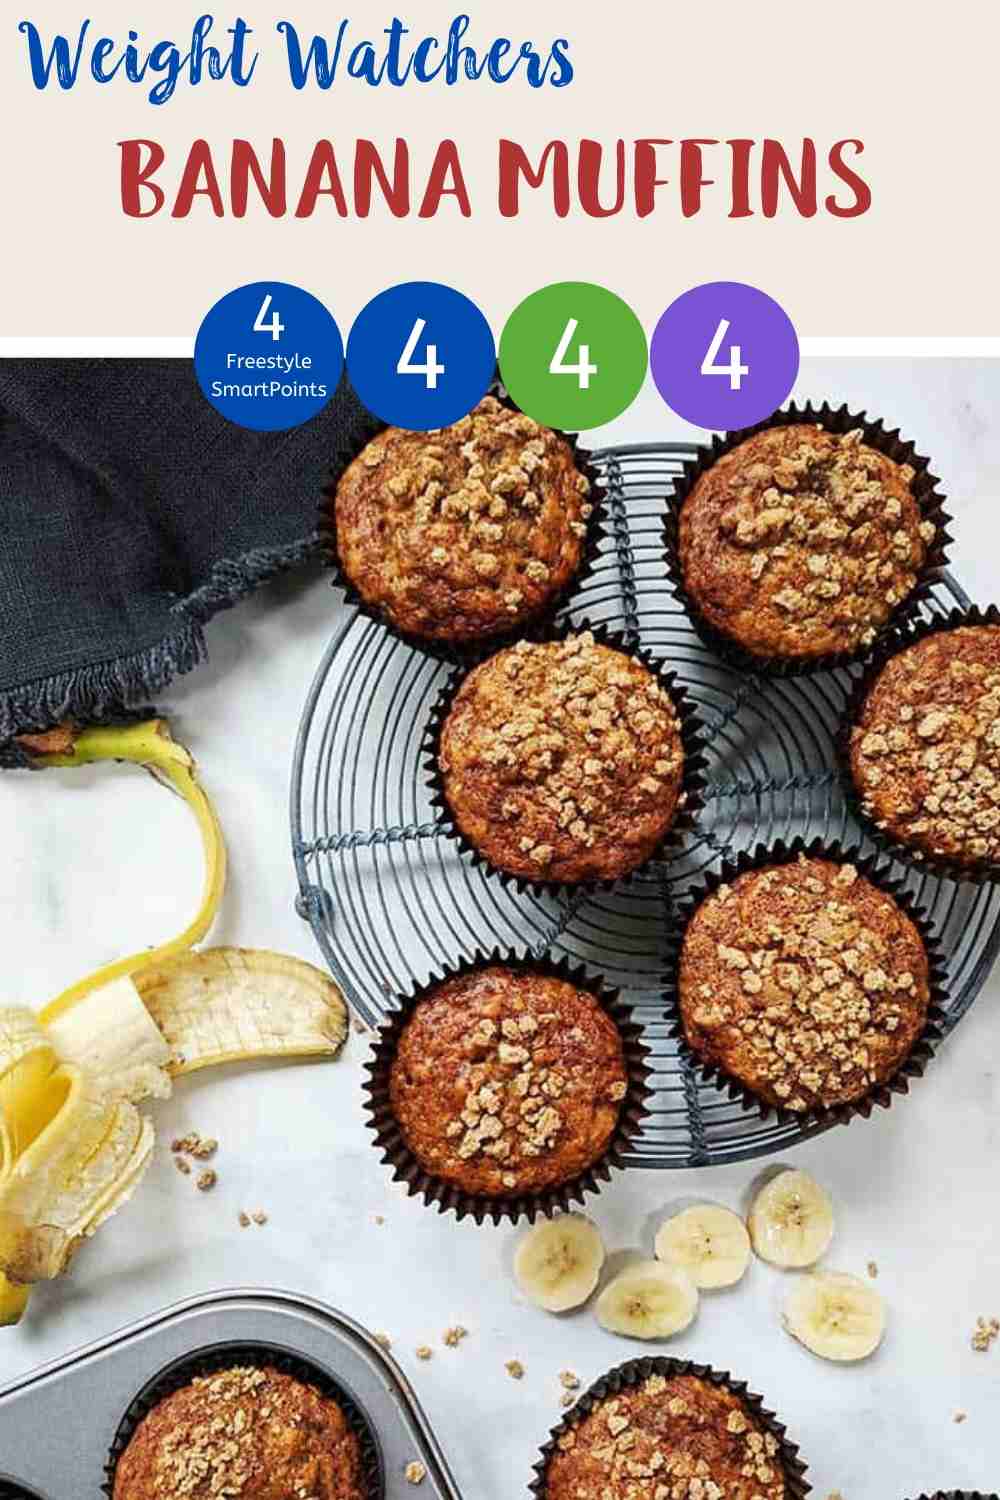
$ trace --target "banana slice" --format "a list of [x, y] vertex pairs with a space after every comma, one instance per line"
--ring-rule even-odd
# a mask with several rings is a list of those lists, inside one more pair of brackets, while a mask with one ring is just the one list
[[166, 1069], [171, 1059], [170, 1047], [143, 1004], [133, 979], [125, 975], [82, 998], [51, 1022], [46, 1030], [61, 1059], [80, 1067], [102, 1086], [107, 1094], [137, 1103], [149, 1097], [165, 1099], [171, 1096], [172, 1085]]
[[171, 1049], [170, 1073], [175, 1076], [217, 1064], [250, 1058], [293, 1056], [337, 1056], [348, 1034], [347, 1009], [339, 989], [327, 975], [304, 961], [263, 950], [216, 948], [178, 956], [165, 964], [146, 967], [133, 976], [141, 999]]
[[683, 1331], [694, 1321], [699, 1305], [698, 1290], [688, 1273], [680, 1268], [653, 1260], [631, 1266], [612, 1280], [600, 1295], [595, 1309], [598, 1322], [608, 1331], [643, 1340], [666, 1338]]
[[845, 1273], [821, 1272], [795, 1279], [784, 1304], [783, 1323], [787, 1331], [815, 1354], [825, 1359], [840, 1362], [855, 1362], [869, 1357], [881, 1344], [885, 1330], [885, 1308], [881, 1295], [867, 1282]]
[[605, 1258], [605, 1248], [597, 1227], [583, 1215], [569, 1214], [555, 1219], [538, 1222], [524, 1237], [517, 1248], [514, 1266], [515, 1278], [523, 1294], [535, 1305], [551, 1312], [562, 1312], [578, 1307], [588, 1300], [596, 1288]]
[[665, 1221], [656, 1235], [655, 1252], [659, 1260], [685, 1270], [700, 1291], [733, 1286], [742, 1279], [749, 1265], [751, 1250], [749, 1234], [741, 1219], [731, 1211], [712, 1203], [692, 1207]]
[[799, 1171], [784, 1171], [763, 1188], [754, 1201], [748, 1222], [753, 1248], [758, 1256], [776, 1267], [801, 1269], [815, 1265], [826, 1252], [833, 1238], [835, 1226], [832, 1202], [825, 1190], [806, 1173]]

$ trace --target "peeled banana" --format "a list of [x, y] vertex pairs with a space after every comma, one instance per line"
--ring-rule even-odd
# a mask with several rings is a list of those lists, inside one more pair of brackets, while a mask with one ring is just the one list
[[0, 1009], [0, 1326], [17, 1322], [26, 1308], [31, 1284], [65, 1272], [78, 1245], [127, 1202], [143, 1177], [154, 1147], [154, 1125], [135, 1108], [144, 1100], [170, 1097], [173, 1076], [239, 1058], [336, 1055], [347, 1035], [347, 1011], [336, 985], [311, 965], [273, 953], [224, 948], [192, 954], [187, 950], [205, 937], [221, 902], [226, 870], [225, 850], [215, 813], [196, 779], [192, 756], [172, 738], [163, 720], [123, 728], [67, 729], [24, 742], [38, 765], [73, 766], [108, 759], [134, 761], [177, 790], [191, 806], [201, 829], [205, 855], [205, 879], [200, 909], [182, 934], [159, 947], [113, 962], [73, 985], [36, 1015], [27, 1007]]
[[885, 1330], [885, 1310], [882, 1298], [871, 1284], [846, 1273], [822, 1272], [796, 1278], [785, 1301], [783, 1319], [786, 1330], [812, 1352], [825, 1359], [838, 1362], [855, 1362], [869, 1357], [881, 1344]]
[[517, 1248], [514, 1268], [516, 1280], [523, 1294], [535, 1305], [551, 1312], [564, 1312], [580, 1306], [588, 1300], [596, 1288], [605, 1259], [605, 1248], [599, 1231], [589, 1219], [579, 1214], [568, 1214], [552, 1220], [539, 1221], [524, 1237]]
[[606, 1330], [635, 1339], [649, 1340], [667, 1338], [685, 1330], [695, 1320], [699, 1305], [698, 1290], [688, 1273], [680, 1268], [654, 1260], [631, 1265], [611, 1281], [601, 1293], [595, 1308], [597, 1320]]
[[805, 1172], [788, 1170], [780, 1173], [759, 1192], [751, 1208], [748, 1225], [754, 1249], [758, 1256], [773, 1265], [787, 1269], [803, 1269], [815, 1265], [827, 1251], [834, 1235], [835, 1225], [832, 1202], [825, 1190]]

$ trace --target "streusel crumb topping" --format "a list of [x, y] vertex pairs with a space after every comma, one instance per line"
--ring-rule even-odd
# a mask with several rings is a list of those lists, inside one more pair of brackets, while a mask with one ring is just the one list
[[679, 803], [684, 761], [679, 715], [664, 684], [639, 661], [582, 633], [561, 642], [519, 643], [477, 667], [461, 686], [442, 732], [440, 762], [448, 802], [461, 830], [497, 867], [526, 878], [573, 880], [617, 877], [646, 859], [669, 829]]
[[841, 436], [818, 426], [800, 424], [770, 428], [726, 453], [698, 479], [683, 506], [680, 523], [681, 561], [686, 584], [708, 621], [758, 656], [811, 657], [853, 650], [868, 645], [896, 608], [912, 591], [938, 528], [923, 518], [912, 488], [916, 473], [910, 464], [899, 464], [865, 443], [860, 428]]
[[970, 626], [942, 632], [907, 647], [886, 664], [868, 695], [851, 738], [852, 772], [866, 812], [887, 833], [914, 847], [916, 852], [968, 863], [1000, 861], [1000, 626]]
[[891, 896], [875, 887], [851, 865], [803, 856], [795, 863], [745, 873], [707, 897], [696, 910], [685, 933], [680, 968], [680, 999], [687, 1041], [704, 1061], [714, 1064], [769, 1102], [796, 1112], [854, 1101], [893, 1076], [925, 1026], [929, 1002], [929, 965], [920, 932]]

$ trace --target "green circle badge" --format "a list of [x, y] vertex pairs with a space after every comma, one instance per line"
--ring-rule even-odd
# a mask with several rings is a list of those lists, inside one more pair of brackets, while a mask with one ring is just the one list
[[510, 316], [503, 331], [499, 351], [500, 375], [511, 397], [523, 411], [544, 425], [572, 430], [588, 430], [612, 421], [628, 408], [642, 387], [648, 364], [648, 348], [643, 328], [633, 310], [613, 292], [589, 282], [562, 282], [545, 287], [526, 298]]

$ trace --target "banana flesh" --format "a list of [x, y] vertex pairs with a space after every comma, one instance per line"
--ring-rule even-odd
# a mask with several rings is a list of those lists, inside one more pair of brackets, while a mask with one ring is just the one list
[[123, 1097], [136, 1104], [147, 1098], [167, 1099], [173, 1088], [167, 1068], [171, 1059], [170, 1046], [143, 1003], [133, 977], [125, 975], [82, 997], [74, 1006], [57, 1014], [45, 1029], [62, 1062], [75, 1064], [101, 1084], [108, 1095]]
[[700, 1290], [711, 1290], [733, 1286], [741, 1280], [747, 1271], [751, 1255], [750, 1237], [741, 1219], [730, 1210], [713, 1204], [700, 1204], [687, 1209], [666, 1220], [657, 1233], [655, 1247], [657, 1259], [685, 1270]]
[[541, 1220], [524, 1236], [516, 1251], [514, 1268], [515, 1278], [524, 1296], [535, 1305], [551, 1312], [564, 1312], [580, 1306], [589, 1299], [596, 1288], [605, 1259], [605, 1248], [599, 1231], [589, 1219], [579, 1214], [567, 1214], [552, 1220]]
[[183, 956], [168, 963], [148, 966], [135, 976], [138, 993], [151, 1018], [167, 1042], [170, 1052], [169, 1071], [175, 1076], [214, 1065], [253, 1058], [336, 1056], [348, 1036], [347, 1008], [336, 984], [312, 965], [281, 954], [236, 948], [217, 948]]
[[885, 1330], [885, 1308], [881, 1296], [870, 1284], [846, 1273], [822, 1272], [796, 1278], [785, 1302], [783, 1320], [786, 1330], [812, 1352], [822, 1358], [837, 1362], [855, 1362], [868, 1358], [881, 1344]]
[[834, 1236], [835, 1226], [833, 1205], [825, 1189], [805, 1172], [786, 1170], [775, 1177], [759, 1192], [751, 1208], [748, 1226], [754, 1250], [760, 1258], [782, 1269], [803, 1269], [815, 1265], [827, 1251]]
[[637, 1263], [623, 1271], [606, 1286], [597, 1301], [595, 1311], [598, 1322], [608, 1331], [635, 1339], [648, 1340], [668, 1338], [685, 1330], [695, 1319], [699, 1306], [699, 1291], [685, 1270], [655, 1260]]

